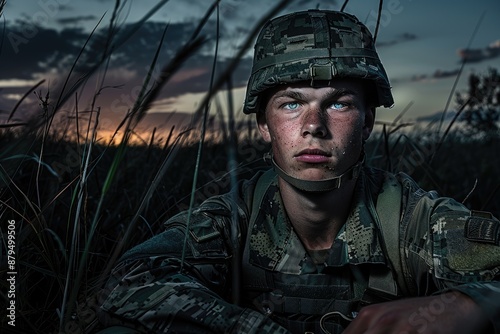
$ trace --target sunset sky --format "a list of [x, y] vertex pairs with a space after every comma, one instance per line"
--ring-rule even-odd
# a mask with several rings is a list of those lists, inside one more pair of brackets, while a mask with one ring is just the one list
[[[458, 84], [459, 91], [465, 89], [470, 72], [483, 73], [490, 67], [500, 68], [500, 0], [459, 1], [447, 0], [386, 0], [377, 41], [377, 49], [391, 81], [395, 102], [394, 109], [379, 109], [377, 117], [382, 120], [391, 121], [411, 103], [411, 109], [404, 115], [405, 120], [425, 119], [443, 110], [463, 60], [468, 58]], [[106, 36], [115, 4], [114, 0], [8, 0], [0, 21], [4, 28], [0, 57], [0, 122], [4, 122], [15, 105], [27, 91], [42, 79], [47, 80], [36, 89], [45, 95], [47, 91], [56, 95], [90, 33], [104, 15], [75, 69], [79, 77], [73, 77], [69, 83], [73, 83], [102, 56], [102, 37]], [[96, 102], [110, 124], [119, 120], [132, 105], [166, 27], [166, 34], [158, 63], [159, 68], [167, 63], [187, 40], [212, 3], [208, 0], [168, 0], [156, 13], [111, 56], [105, 76], [104, 65], [78, 91], [80, 110], [87, 109], [100, 81], [104, 87]], [[157, 125], [169, 121], [168, 115], [193, 112], [208, 89], [214, 53], [216, 18], [214, 13], [201, 33], [208, 38], [202, 48], [188, 59], [163, 90], [151, 112], [152, 116], [149, 121]], [[221, 0], [220, 5], [220, 41], [217, 68], [218, 74], [225, 68], [255, 24], [278, 1], [260, 0]], [[118, 17], [120, 33], [124, 31], [161, 1], [156, 0], [122, 1], [123, 6]], [[251, 65], [252, 53], [250, 49], [232, 76], [235, 110], [240, 114], [246, 82]], [[374, 32], [378, 1], [351, 0], [344, 11], [354, 14]], [[344, 1], [292, 1], [280, 12], [317, 8], [339, 10]], [[18, 109], [14, 118], [20, 120], [35, 109], [30, 103], [36, 103], [36, 96], [32, 93]], [[76, 96], [64, 109], [70, 113], [75, 107]], [[456, 106], [452, 101], [450, 111]]]

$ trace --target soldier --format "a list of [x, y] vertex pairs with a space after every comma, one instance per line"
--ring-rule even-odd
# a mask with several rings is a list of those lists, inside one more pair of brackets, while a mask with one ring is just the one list
[[[269, 160], [273, 168], [239, 184], [231, 193], [210, 198], [191, 213], [183, 212], [168, 220], [162, 233], [127, 252], [120, 261], [108, 283], [99, 316], [106, 329], [101, 332], [146, 333], [422, 333], [500, 333], [500, 245], [500, 222], [488, 213], [471, 211], [455, 201], [421, 189], [405, 174], [393, 174], [366, 166], [364, 162], [364, 144], [373, 129], [376, 107], [394, 105], [389, 82], [374, 46], [371, 34], [354, 16], [342, 12], [311, 10], [286, 15], [273, 19], [264, 26], [256, 42], [253, 69], [249, 80], [244, 109], [247, 114], [255, 113], [259, 130], [272, 149]], [[186, 234], [188, 243], [183, 255], [183, 241]]]

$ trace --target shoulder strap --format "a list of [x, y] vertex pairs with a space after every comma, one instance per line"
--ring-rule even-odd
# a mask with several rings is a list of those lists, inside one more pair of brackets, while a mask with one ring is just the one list
[[[369, 287], [376, 290], [387, 292], [393, 295], [407, 295], [408, 290], [404, 279], [403, 272], [404, 259], [401, 257], [400, 248], [400, 232], [402, 187], [396, 177], [388, 173], [378, 197], [375, 210], [378, 216], [380, 229], [388, 258], [392, 267], [392, 272], [388, 272], [384, 275], [370, 275], [369, 283]], [[393, 285], [397, 282], [397, 286]]]
[[250, 218], [249, 225], [252, 225], [255, 221], [260, 210], [261, 204], [266, 191], [275, 178], [276, 174], [272, 168], [263, 173], [258, 179], [255, 188], [253, 196], [252, 206]]
[[248, 225], [245, 231], [246, 235], [242, 236], [242, 240], [245, 240], [242, 255], [241, 261], [243, 277], [243, 280], [247, 282], [252, 282], [252, 286], [268, 287], [270, 282], [267, 279], [263, 269], [257, 269], [249, 266], [250, 260], [249, 245], [253, 227], [260, 211], [261, 205], [265, 195], [266, 191], [277, 175], [271, 169], [259, 176], [254, 188], [252, 201], [250, 217], [248, 221]]

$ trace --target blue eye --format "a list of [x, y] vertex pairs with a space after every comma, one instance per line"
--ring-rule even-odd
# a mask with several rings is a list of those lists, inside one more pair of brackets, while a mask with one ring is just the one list
[[331, 108], [334, 109], [341, 109], [347, 106], [347, 104], [340, 102], [335, 102], [331, 104]]
[[288, 102], [290, 103], [286, 103], [284, 106], [285, 109], [294, 110], [298, 109], [300, 105], [300, 103], [296, 102]]

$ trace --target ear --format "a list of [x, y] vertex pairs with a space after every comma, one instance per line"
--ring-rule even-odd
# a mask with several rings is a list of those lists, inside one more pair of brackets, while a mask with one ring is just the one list
[[376, 108], [374, 107], [367, 107], [365, 113], [365, 117], [363, 129], [363, 139], [366, 141], [370, 136], [374, 126], [375, 114]]
[[256, 116], [258, 128], [264, 141], [270, 143], [271, 141], [271, 136], [267, 122], [266, 116], [265, 115], [265, 111], [258, 111]]

